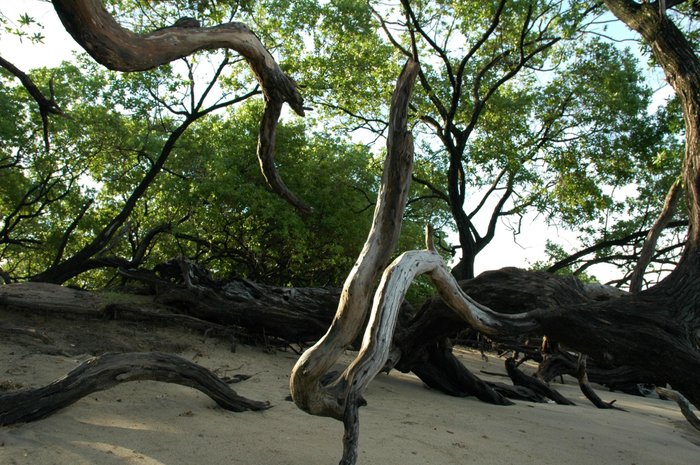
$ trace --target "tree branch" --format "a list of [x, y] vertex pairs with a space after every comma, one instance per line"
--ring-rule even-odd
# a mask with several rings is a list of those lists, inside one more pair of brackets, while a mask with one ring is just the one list
[[24, 87], [37, 104], [38, 104], [43, 127], [43, 135], [46, 152], [50, 152], [49, 127], [48, 115], [51, 114], [64, 116], [65, 114], [56, 102], [51, 88], [51, 98], [47, 98], [39, 89], [29, 76], [11, 63], [0, 56], [0, 66], [4, 68], [18, 78]]

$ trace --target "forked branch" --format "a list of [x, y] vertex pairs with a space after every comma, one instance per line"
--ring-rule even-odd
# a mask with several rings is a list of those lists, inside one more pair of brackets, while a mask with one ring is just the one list
[[[315, 345], [304, 353], [292, 371], [289, 388], [296, 405], [311, 414], [332, 417], [343, 421], [345, 426], [344, 449], [341, 465], [351, 465], [356, 462], [359, 433], [359, 402], [366, 387], [384, 367], [388, 360], [398, 315], [407, 290], [417, 275], [426, 274], [432, 279], [445, 302], [474, 327], [488, 334], [503, 333], [521, 334], [535, 329], [539, 326], [532, 314], [500, 315], [474, 301], [462, 291], [441, 257], [432, 250], [406, 252], [394, 261], [383, 273], [378, 289], [374, 292], [374, 284], [396, 246], [412, 174], [413, 141], [407, 129], [407, 110], [411, 92], [420, 66], [410, 60], [405, 66], [398, 80], [392, 99], [388, 143], [388, 153], [372, 226], [364, 248], [345, 284], [334, 321], [325, 336]], [[342, 374], [329, 382], [327, 378], [332, 367], [342, 353], [358, 335], [367, 314], [372, 293], [374, 298], [359, 354]]]

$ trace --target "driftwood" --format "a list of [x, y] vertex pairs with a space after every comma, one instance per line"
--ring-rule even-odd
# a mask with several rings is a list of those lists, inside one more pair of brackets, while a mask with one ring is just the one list
[[656, 387], [656, 392], [661, 398], [675, 401], [679, 406], [683, 415], [694, 428], [700, 431], [700, 420], [692, 410], [689, 402], [683, 395], [676, 391], [660, 387]]
[[65, 376], [42, 388], [0, 394], [0, 426], [29, 422], [43, 418], [77, 401], [90, 393], [107, 389], [120, 383], [139, 380], [151, 380], [179, 384], [197, 389], [211, 398], [221, 407], [227, 410], [238, 412], [250, 410], [262, 410], [270, 407], [269, 402], [254, 401], [238, 395], [222, 380], [205, 368], [177, 356], [154, 352], [147, 353], [117, 353], [107, 354], [87, 360]]
[[604, 409], [610, 409], [625, 410], [613, 405], [616, 401], [615, 400], [608, 402], [603, 401], [597, 394], [588, 381], [587, 370], [587, 356], [581, 353], [579, 356], [577, 371], [577, 377], [580, 389], [586, 398], [594, 404], [597, 408]]

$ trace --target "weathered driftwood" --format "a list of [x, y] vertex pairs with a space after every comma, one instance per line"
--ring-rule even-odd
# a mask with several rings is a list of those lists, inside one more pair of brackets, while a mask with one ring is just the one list
[[675, 401], [679, 406], [683, 415], [694, 428], [700, 430], [700, 419], [695, 415], [689, 402], [683, 395], [676, 391], [660, 387], [656, 387], [656, 392], [661, 398]]
[[266, 100], [266, 106], [260, 128], [258, 151], [258, 158], [265, 177], [273, 191], [277, 193], [302, 212], [310, 214], [311, 208], [288, 189], [278, 174], [274, 164], [274, 138], [282, 105], [286, 102], [299, 115], [304, 115], [303, 99], [293, 79], [283, 72], [272, 56], [259, 39], [245, 24], [233, 22], [212, 27], [200, 27], [196, 20], [180, 21], [171, 26], [140, 35], [122, 27], [105, 8], [101, 0], [53, 0], [54, 7], [65, 28], [77, 42], [98, 62], [110, 69], [120, 71], [141, 71], [150, 69], [190, 55], [199, 50], [232, 49], [245, 58], [256, 76]]
[[112, 353], [89, 359], [63, 377], [41, 388], [0, 394], [0, 426], [34, 421], [45, 417], [77, 401], [90, 393], [107, 389], [120, 383], [139, 380], [151, 380], [179, 384], [197, 389], [211, 398], [222, 408], [237, 412], [266, 409], [270, 407], [269, 402], [254, 401], [238, 395], [222, 380], [205, 368], [174, 355], [154, 352], [147, 353]]
[[613, 405], [616, 401], [615, 400], [608, 402], [603, 401], [597, 394], [588, 381], [587, 370], [587, 356], [583, 354], [579, 355], [577, 370], [577, 378], [579, 386], [584, 396], [598, 408], [603, 409], [610, 409], [625, 410]]
[[326, 334], [311, 348], [304, 353], [295, 366], [290, 377], [290, 388], [293, 399], [297, 406], [308, 413], [343, 419], [347, 394], [342, 380], [325, 386], [321, 384], [322, 377], [327, 374], [343, 352], [358, 335], [365, 321], [376, 280], [388, 262], [398, 242], [401, 222], [407, 199], [413, 163], [413, 142], [410, 133], [406, 130], [408, 103], [419, 67], [415, 62], [409, 61], [400, 76], [392, 98], [389, 132], [387, 143], [388, 154], [385, 162], [380, 191], [375, 208], [373, 223], [363, 249], [345, 283], [334, 319]]
[[552, 400], [560, 405], [575, 405], [575, 403], [566, 398], [548, 385], [535, 377], [526, 374], [517, 368], [515, 361], [511, 356], [505, 360], [505, 368], [509, 376], [515, 385], [526, 387], [542, 396]]

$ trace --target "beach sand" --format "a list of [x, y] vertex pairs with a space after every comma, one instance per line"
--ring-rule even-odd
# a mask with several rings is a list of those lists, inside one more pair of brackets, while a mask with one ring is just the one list
[[[176, 465], [326, 465], [338, 463], [342, 449], [343, 424], [335, 420], [307, 415], [287, 400], [289, 374], [298, 356], [292, 351], [266, 351], [261, 347], [239, 345], [233, 354], [229, 343], [189, 331], [128, 322], [69, 320], [47, 316], [31, 316], [0, 310], [0, 322], [7, 326], [35, 329], [42, 337], [5, 330], [0, 336], [0, 384], [5, 387], [38, 387], [60, 377], [86, 359], [91, 351], [162, 351], [175, 353], [226, 376], [242, 373], [253, 377], [232, 386], [240, 395], [272, 402], [273, 408], [262, 412], [229, 413], [200, 392], [183, 386], [149, 381], [131, 382], [86, 397], [46, 419], [21, 425], [0, 428], [0, 465], [81, 465], [85, 464]], [[603, 400], [617, 399], [617, 405], [629, 411], [598, 410], [585, 400], [573, 380], [553, 386], [578, 405], [574, 406], [523, 402], [507, 407], [489, 405], [472, 398], [453, 398], [428, 389], [414, 376], [394, 372], [377, 376], [366, 392], [367, 406], [360, 410], [359, 464], [449, 465], [453, 464], [624, 465], [700, 464], [700, 434], [686, 422], [673, 402], [599, 391]], [[503, 361], [493, 355], [485, 362], [478, 353], [460, 349], [459, 355], [473, 371], [504, 372]]]

